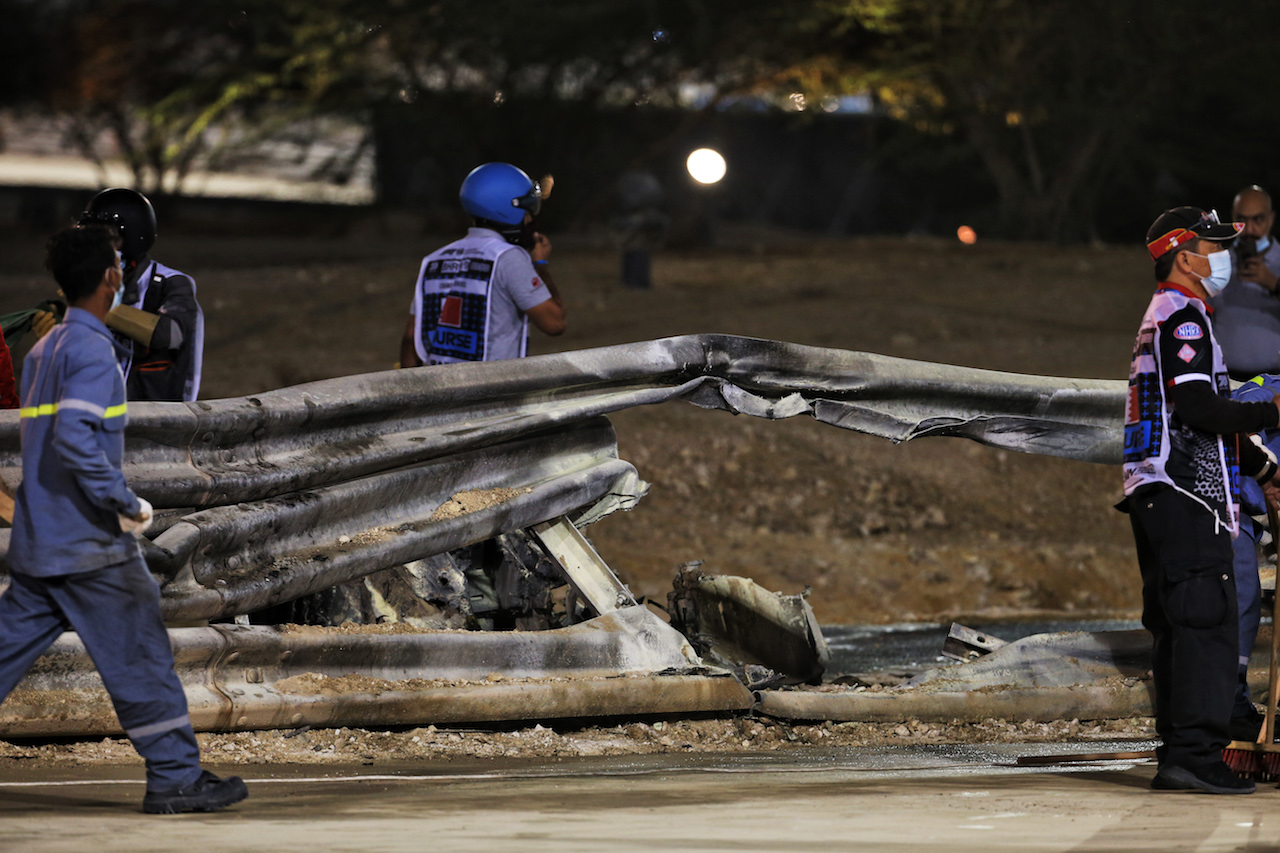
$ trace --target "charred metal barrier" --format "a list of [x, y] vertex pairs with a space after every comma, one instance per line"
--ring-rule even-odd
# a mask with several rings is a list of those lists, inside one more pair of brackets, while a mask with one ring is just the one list
[[900, 687], [874, 692], [855, 690], [814, 692], [759, 690], [756, 707], [761, 713], [788, 719], [889, 722], [911, 718], [935, 722], [1000, 718], [1011, 720], [1111, 719], [1152, 714], [1153, 691], [1148, 673], [1151, 665], [1151, 635], [1144, 630], [1092, 632], [1063, 632], [1035, 635], [1014, 641], [970, 663], [927, 670]]
[[[264, 500], [202, 510], [183, 517], [153, 540], [151, 565], [170, 571], [163, 598], [166, 617], [172, 620], [208, 619], [248, 612], [394, 566], [485, 540], [507, 531], [523, 529], [618, 496], [634, 501], [642, 486], [632, 466], [615, 458], [614, 433], [606, 420], [600, 418], [553, 433], [521, 439], [350, 481]], [[455, 515], [440, 515], [438, 509], [458, 494], [500, 494], [502, 498]]]
[[[1125, 383], [1004, 373], [724, 335], [694, 335], [510, 361], [419, 368], [338, 378], [239, 398], [188, 403], [132, 403], [126, 437], [125, 473], [132, 486], [159, 510], [144, 546], [149, 566], [162, 582], [165, 618], [176, 621], [224, 618], [253, 611], [367, 575], [567, 516], [579, 526], [635, 504], [648, 488], [630, 464], [617, 458], [614, 430], [603, 415], [631, 407], [681, 399], [698, 406], [772, 419], [806, 415], [828, 424], [900, 442], [927, 436], [963, 437], [996, 447], [1102, 463], [1120, 462]], [[400, 717], [417, 700], [378, 688], [379, 702], [338, 703], [313, 715], [264, 688], [224, 687], [213, 677], [204, 695], [193, 696], [193, 714], [210, 714], [210, 727], [280, 725], [282, 720], [374, 721]], [[654, 686], [652, 703], [600, 682], [590, 689], [579, 679], [563, 699], [563, 714], [592, 715], [592, 702], [622, 702], [630, 712], [737, 707], [714, 678], [680, 700]], [[18, 412], [0, 410], [0, 482], [14, 490], [21, 478]], [[221, 625], [197, 635], [174, 634], [187, 666], [199, 671], [232, 634]], [[478, 693], [457, 698], [460, 719], [510, 719]], [[233, 699], [251, 692], [272, 710], [241, 711]], [[510, 689], [511, 696], [549, 696], [554, 687]], [[65, 659], [77, 641], [64, 637], [51, 655]], [[468, 648], [490, 642], [485, 634], [464, 633]], [[58, 704], [60, 689], [44, 689], [44, 707]], [[8, 546], [8, 530], [0, 530], [0, 569]], [[56, 709], [43, 717], [41, 734], [60, 713]], [[538, 633], [547, 644], [566, 628]], [[11, 697], [0, 719], [15, 720]], [[326, 647], [336, 655], [345, 638]], [[102, 695], [87, 705], [106, 708]], [[619, 625], [621, 633], [647, 630]], [[87, 665], [81, 648], [76, 667]]]
[[[702, 669], [684, 638], [644, 608], [637, 605], [563, 629], [535, 632], [428, 632], [389, 630], [383, 634], [301, 626], [263, 627], [228, 625], [170, 630], [176, 667], [182, 678], [194, 727], [201, 732], [312, 726], [449, 724], [461, 722], [569, 718], [675, 712], [743, 710], [751, 706], [751, 693], [726, 673]], [[0, 708], [0, 736], [96, 736], [121, 734], [110, 700], [77, 635], [63, 634]]]
[[[630, 464], [617, 459], [613, 430], [601, 414], [678, 398], [700, 406], [773, 419], [807, 415], [829, 424], [901, 442], [924, 436], [957, 436], [1008, 449], [1100, 462], [1119, 462], [1124, 382], [1011, 374], [725, 335], [696, 335], [516, 360], [392, 371], [321, 381], [242, 398], [184, 403], [135, 403], [130, 406], [125, 472], [134, 488], [164, 512], [149, 536], [147, 561], [164, 582], [167, 619], [220, 618], [297, 597], [395, 564], [423, 558], [574, 512], [580, 525], [637, 501], [646, 488]], [[459, 490], [506, 490], [510, 497], [495, 506], [457, 518], [433, 519], [434, 511]], [[21, 477], [17, 412], [0, 412], [0, 479], [14, 489]], [[0, 531], [0, 556], [7, 550], [7, 531]]]
[[[1120, 462], [1125, 382], [1013, 374], [724, 335], [695, 335], [507, 361], [418, 368], [325, 380], [247, 397], [190, 403], [135, 403], [130, 406], [126, 473], [131, 483], [158, 508], [212, 507], [257, 500], [453, 455], [634, 406], [682, 398], [696, 405], [774, 419], [805, 414], [825, 423], [901, 442], [924, 436], [956, 436], [1003, 448], [1102, 463]], [[19, 476], [17, 412], [0, 412], [0, 477], [14, 487]]]
[[819, 683], [830, 659], [829, 648], [807, 599], [807, 592], [797, 595], [770, 593], [748, 578], [703, 574], [696, 564], [682, 567], [676, 576], [667, 603], [672, 622], [704, 658], [729, 667], [754, 663], [781, 675], [789, 683]]
[[[598, 418], [551, 433], [531, 436], [403, 468], [272, 498], [198, 510], [174, 519], [145, 547], [148, 564], [162, 579], [164, 615], [170, 622], [210, 619], [245, 613], [316, 591], [389, 567], [451, 550], [611, 500], [633, 502], [644, 489], [631, 465], [616, 458], [614, 433], [606, 420]], [[501, 495], [501, 500], [482, 502], [471, 511], [440, 515], [439, 508], [457, 494]]]

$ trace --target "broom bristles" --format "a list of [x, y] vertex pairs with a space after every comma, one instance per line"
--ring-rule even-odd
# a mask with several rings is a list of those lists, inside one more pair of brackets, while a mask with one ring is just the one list
[[1254, 744], [1234, 741], [1223, 750], [1223, 760], [1232, 771], [1243, 778], [1258, 782], [1280, 782], [1280, 747], [1274, 746], [1270, 748], [1265, 744]]

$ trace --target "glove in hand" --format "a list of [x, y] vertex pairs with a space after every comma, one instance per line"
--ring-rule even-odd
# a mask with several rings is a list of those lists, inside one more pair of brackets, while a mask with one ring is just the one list
[[33, 316], [31, 328], [37, 339], [43, 338], [58, 322], [56, 315], [49, 311], [40, 310]]
[[140, 538], [153, 521], [153, 507], [146, 499], [139, 498], [141, 508], [137, 516], [132, 518], [124, 515], [118, 515], [122, 532], [131, 533], [136, 537]]

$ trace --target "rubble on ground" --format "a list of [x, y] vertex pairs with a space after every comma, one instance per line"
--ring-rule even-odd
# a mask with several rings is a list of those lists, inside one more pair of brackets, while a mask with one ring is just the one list
[[[915, 744], [984, 743], [1060, 743], [1154, 738], [1151, 718], [1092, 721], [1071, 720], [1046, 723], [992, 719], [977, 723], [927, 723], [916, 720], [886, 723], [828, 722], [812, 725], [791, 725], [781, 721], [748, 717], [623, 722], [609, 727], [551, 728], [539, 725], [513, 730], [462, 729], [431, 726], [394, 731], [337, 728], [198, 734], [202, 754], [209, 765], [366, 764], [500, 758], [545, 759], [579, 756], [717, 753], [813, 748], [861, 748]], [[88, 741], [0, 743], [0, 759], [29, 761], [31, 767], [60, 767], [80, 765], [142, 765], [142, 761], [123, 737]]]

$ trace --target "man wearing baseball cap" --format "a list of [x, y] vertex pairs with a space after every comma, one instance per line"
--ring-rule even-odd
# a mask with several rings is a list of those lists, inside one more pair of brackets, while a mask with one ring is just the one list
[[1148, 230], [1147, 243], [1158, 285], [1144, 316], [1133, 351], [1125, 419], [1124, 470], [1125, 500], [1118, 506], [1130, 516], [1143, 583], [1143, 624], [1153, 635], [1153, 669], [1159, 769], [1151, 785], [1156, 790], [1194, 790], [1223, 794], [1253, 793], [1256, 785], [1235, 775], [1221, 759], [1228, 741], [1238, 658], [1236, 595], [1231, 542], [1238, 531], [1240, 470], [1266, 484], [1277, 472], [1276, 457], [1248, 436], [1280, 424], [1280, 398], [1257, 402], [1233, 402], [1222, 350], [1214, 336], [1208, 299], [1224, 288], [1232, 273], [1230, 255], [1223, 244], [1241, 231], [1239, 223], [1220, 223], [1216, 213], [1180, 206], [1164, 212]]

